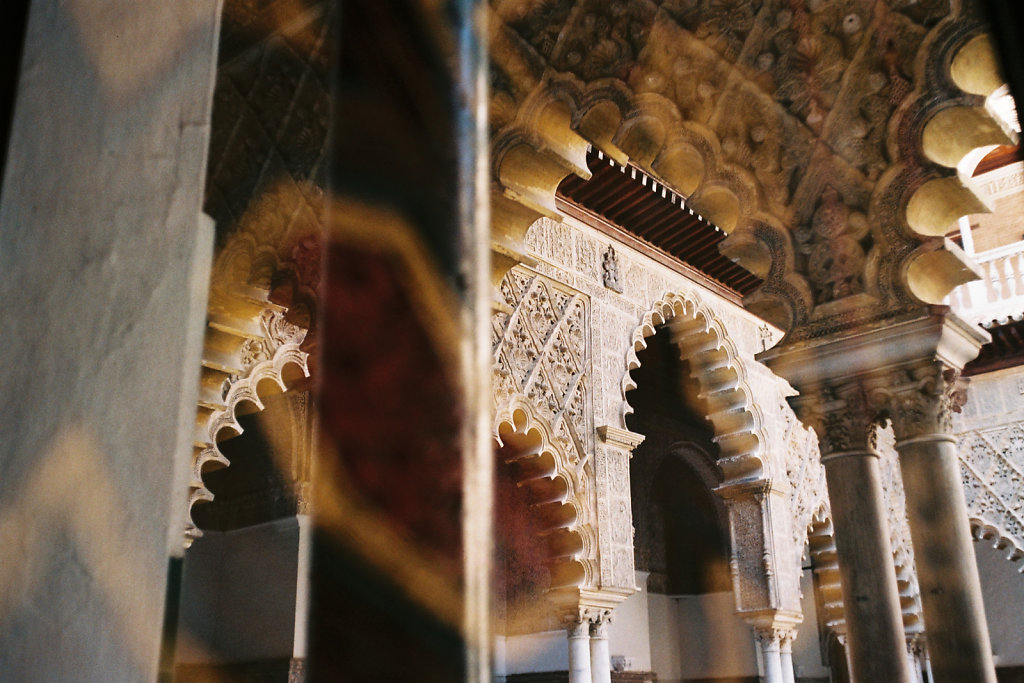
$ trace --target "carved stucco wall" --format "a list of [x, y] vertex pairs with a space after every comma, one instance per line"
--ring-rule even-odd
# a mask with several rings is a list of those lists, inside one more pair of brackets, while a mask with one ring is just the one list
[[583, 538], [584, 584], [593, 584], [595, 553], [593, 523], [596, 516], [594, 485], [594, 430], [590, 388], [591, 362], [589, 331], [588, 298], [581, 292], [523, 267], [516, 267], [502, 281], [500, 289], [501, 300], [492, 318], [493, 385], [496, 413], [495, 435], [500, 438], [500, 424], [516, 424], [515, 412], [522, 405], [526, 416], [541, 423], [539, 429], [555, 459], [555, 474], [567, 483], [567, 503], [575, 508], [574, 528]]
[[[743, 408], [758, 427], [756, 456], [763, 461], [763, 477], [777, 479], [776, 495], [790, 496], [799, 489], [784, 484], [790, 464], [785, 461], [794, 450], [789, 444], [784, 426], [796, 419], [782, 397], [793, 390], [752, 358], [780, 334], [771, 328], [766, 339], [762, 333], [763, 322], [720, 295], [571, 219], [561, 223], [543, 218], [532, 225], [527, 236], [528, 256], [536, 261], [529, 270], [518, 266], [508, 277], [523, 279], [522, 273], [534, 272], [543, 277], [548, 289], [574, 293], [589, 304], [589, 321], [574, 357], [589, 353], [589, 377], [578, 385], [589, 390], [593, 419], [592, 428], [625, 429], [624, 415], [630, 411], [624, 386], [628, 386], [628, 363], [631, 350], [634, 354], [637, 332], [658, 302], [684, 300], [698, 306], [722, 334], [721, 343], [726, 345], [741, 373], [747, 399]], [[629, 503], [628, 448], [605, 440], [578, 440], [573, 444], [592, 448], [594, 484], [589, 502], [597, 523], [601, 586], [633, 587], [632, 523]], [[789, 600], [798, 594], [799, 552], [788, 552], [791, 537], [805, 533], [806, 523], [801, 523], [799, 533], [789, 515], [774, 515], [765, 528], [765, 518], [756, 511], [744, 517], [740, 537], [757, 546], [745, 549], [758, 564], [776, 575], [782, 595], [771, 598], [761, 588], [756, 601]], [[602, 257], [614, 243], [616, 279], [622, 293], [604, 285], [608, 266]], [[496, 313], [496, 329], [503, 328], [508, 312]], [[816, 445], [811, 450], [801, 449], [809, 458], [816, 458]], [[509, 395], [508, 387], [497, 392]]]
[[969, 399], [960, 414], [954, 414], [954, 430], [958, 438], [958, 447], [969, 515], [976, 538], [991, 541], [996, 547], [1005, 551], [1008, 558], [1017, 562], [1024, 554], [1024, 498], [1021, 493], [1024, 480], [1024, 369], [1018, 367], [970, 378]]
[[[759, 566], [776, 577], [777, 593], [772, 596], [753, 586], [765, 577], [740, 576], [739, 604], [761, 602], [784, 604], [797, 595], [807, 532], [815, 514], [827, 506], [827, 492], [815, 434], [801, 425], [784, 399], [794, 391], [752, 357], [766, 346], [770, 346], [780, 334], [720, 295], [570, 218], [561, 223], [541, 218], [527, 232], [528, 255], [536, 261], [528, 268], [519, 265], [503, 282], [502, 293], [507, 309], [495, 313], [495, 328], [496, 360], [498, 406], [517, 395], [539, 404], [566, 456], [579, 469], [578, 502], [586, 512], [580, 519], [595, 522], [597, 571], [594, 586], [627, 588], [633, 585], [632, 521], [629, 502], [628, 448], [592, 438], [594, 429], [606, 426], [623, 430], [629, 408], [627, 360], [635, 344], [637, 328], [668, 292], [698, 303], [724, 331], [742, 367], [750, 398], [747, 407], [761, 423], [759, 456], [774, 495], [785, 499], [784, 514], [774, 513], [769, 520], [755, 508], [733, 507], [734, 544], [751, 546], [732, 551], [766, 558]], [[903, 494], [891, 431], [882, 429], [880, 441], [895, 564], [909, 612], [908, 625], [916, 622], [920, 613], [909, 532], [902, 504]], [[618, 292], [604, 285], [608, 268], [603, 258], [609, 245], [614, 245]], [[508, 324], [513, 312], [523, 309], [523, 328], [532, 326], [530, 341]], [[503, 366], [502, 352], [514, 360], [515, 369]], [[558, 391], [549, 389], [552, 383], [544, 378], [558, 376]], [[518, 387], [511, 383], [511, 377], [520, 377]], [[516, 350], [514, 340], [527, 343]], [[569, 409], [572, 404], [590, 409]]]

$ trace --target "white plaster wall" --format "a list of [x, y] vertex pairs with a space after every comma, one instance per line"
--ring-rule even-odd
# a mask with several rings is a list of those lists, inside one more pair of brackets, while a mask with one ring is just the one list
[[757, 675], [756, 653], [751, 628], [735, 614], [735, 598], [731, 592], [688, 596], [648, 595], [652, 668], [658, 675], [659, 681], [670, 683], [692, 678], [708, 678]]
[[672, 682], [680, 680], [682, 676], [682, 643], [677, 612], [678, 603], [674, 598], [660, 594], [648, 594], [651, 670], [657, 673], [659, 682]]
[[182, 611], [179, 629], [178, 661], [182, 663], [236, 662], [303, 655], [295, 650], [295, 628], [305, 619], [298, 596], [308, 577], [300, 571], [302, 534], [308, 532], [300, 518], [292, 517], [229, 532], [206, 532], [186, 553], [182, 590]]
[[829, 670], [822, 661], [820, 639], [818, 629], [812, 570], [808, 568], [802, 571], [801, 582], [801, 605], [803, 617], [803, 622], [799, 625], [796, 638], [793, 644], [793, 659], [795, 677], [829, 677]]
[[142, 681], [156, 678], [169, 551], [180, 544], [196, 398], [210, 241], [202, 243], [199, 226], [219, 17], [218, 0], [33, 0], [31, 8], [0, 204], [0, 297], [4, 330], [0, 353], [0, 548], [0, 679], [15, 681]]
[[1007, 561], [1005, 551], [996, 550], [988, 541], [978, 541], [974, 545], [993, 653], [998, 667], [1009, 666], [1024, 666], [1024, 576], [1020, 572], [1021, 563]]
[[508, 674], [527, 673], [568, 670], [568, 650], [567, 631], [558, 630], [533, 634], [510, 636], [505, 639], [505, 669]]
[[608, 630], [609, 650], [611, 656], [623, 656], [631, 660], [632, 665], [628, 670], [641, 671], [651, 671], [651, 654], [649, 605], [647, 587], [648, 572], [636, 571], [636, 585], [641, 589], [615, 608]]

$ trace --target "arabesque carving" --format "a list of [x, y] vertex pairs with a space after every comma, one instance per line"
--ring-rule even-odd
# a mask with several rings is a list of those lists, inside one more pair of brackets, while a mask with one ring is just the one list
[[494, 364], [495, 400], [500, 409], [513, 396], [521, 395], [528, 398], [551, 427], [554, 441], [559, 445], [568, 461], [581, 475], [593, 451], [593, 414], [589, 389], [591, 360], [588, 336], [589, 324], [587, 301], [583, 295], [519, 266], [503, 280], [500, 291], [506, 310], [496, 312], [492, 318], [492, 339]]
[[[579, 154], [588, 142], [619, 163], [631, 162], [675, 189], [729, 235], [721, 249], [766, 281], [746, 303], [798, 340], [819, 337], [940, 301], [954, 286], [975, 277], [973, 269], [940, 237], [957, 216], [980, 209], [978, 201], [960, 182], [953, 167], [973, 147], [1009, 138], [985, 117], [978, 88], [994, 81], [973, 74], [954, 80], [949, 69], [960, 49], [975, 45], [983, 26], [969, 3], [828, 1], [804, 4], [740, 1], [727, 3], [666, 2], [660, 4], [591, 0], [585, 2], [505, 3], [494, 1], [492, 40], [492, 127], [495, 188], [504, 203], [495, 204], [496, 240], [516, 243], [536, 216], [552, 215], [554, 188], [570, 172], [587, 176]], [[518, 231], [500, 228], [518, 221]]]
[[495, 436], [503, 443], [511, 434], [525, 431], [543, 435], [543, 450], [526, 455], [532, 457], [547, 453], [543, 467], [531, 469], [533, 480], [563, 480], [565, 485], [565, 495], [549, 502], [572, 510], [571, 521], [564, 526], [578, 535], [581, 541], [567, 561], [576, 569], [559, 570], [558, 575], [570, 576], [564, 582], [557, 579], [552, 571], [552, 590], [595, 585], [598, 575], [594, 504], [594, 432], [590, 377], [591, 357], [588, 334], [589, 328], [588, 303], [585, 296], [523, 267], [515, 267], [504, 279], [501, 286], [502, 306], [492, 317], [493, 388], [496, 411]]

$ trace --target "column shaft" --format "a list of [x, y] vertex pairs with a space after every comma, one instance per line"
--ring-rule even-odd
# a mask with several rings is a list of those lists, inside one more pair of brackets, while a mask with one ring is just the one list
[[788, 647], [784, 641], [780, 654], [781, 671], [783, 683], [795, 683], [795, 674], [793, 666], [791, 643]]
[[773, 644], [760, 639], [758, 643], [762, 656], [762, 661], [764, 669], [764, 679], [765, 683], [784, 683], [783, 671], [778, 644]]
[[591, 654], [590, 649], [589, 622], [584, 620], [570, 625], [568, 629], [568, 653], [569, 683], [593, 683], [591, 669]]
[[823, 456], [832, 512], [847, 627], [848, 655], [853, 680], [902, 683], [910, 680], [906, 657], [902, 618], [890, 543], [890, 536], [880, 482], [878, 457], [870, 451]]
[[992, 683], [996, 680], [988, 632], [955, 444], [950, 437], [936, 435], [897, 442], [905, 493], [908, 518], [915, 555], [932, 669], [937, 683], [949, 681], [972, 681]]
[[607, 628], [604, 622], [592, 624], [590, 642], [591, 673], [593, 683], [611, 683], [611, 668]]

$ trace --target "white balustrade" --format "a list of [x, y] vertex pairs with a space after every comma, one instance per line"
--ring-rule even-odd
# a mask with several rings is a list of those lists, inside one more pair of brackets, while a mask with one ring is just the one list
[[983, 275], [981, 280], [968, 283], [957, 288], [950, 294], [947, 301], [957, 314], [970, 322], [986, 324], [994, 320], [1005, 321], [1009, 319], [1019, 319], [1024, 313], [1024, 240], [1001, 247], [974, 254], [973, 258], [981, 268]]

